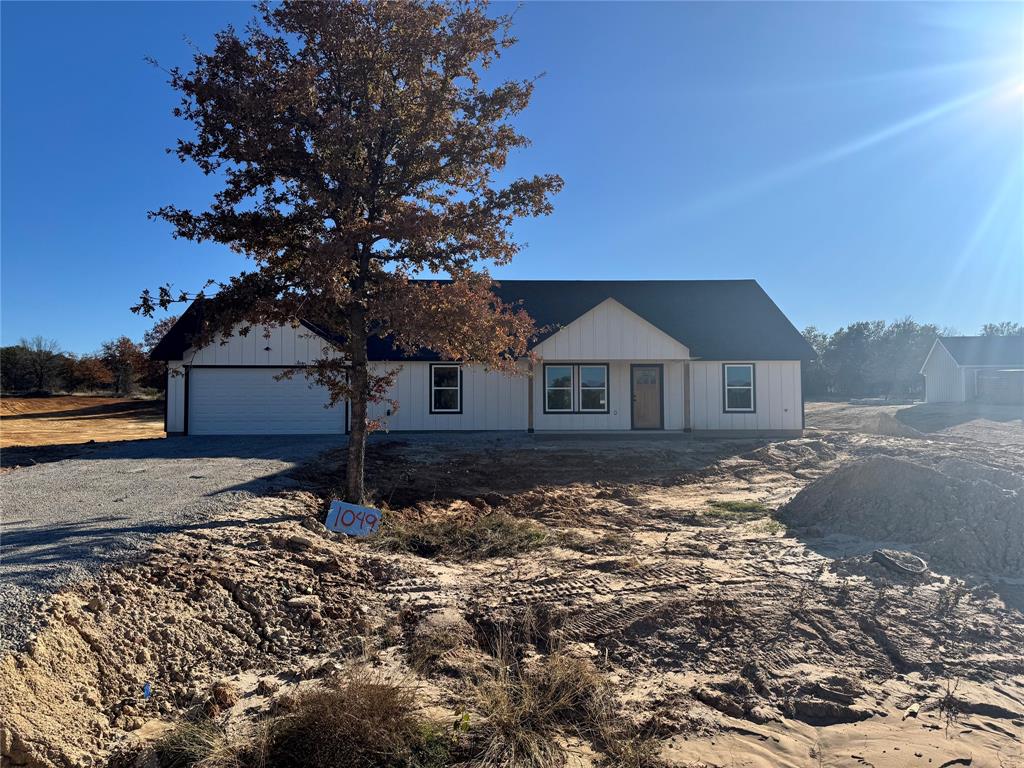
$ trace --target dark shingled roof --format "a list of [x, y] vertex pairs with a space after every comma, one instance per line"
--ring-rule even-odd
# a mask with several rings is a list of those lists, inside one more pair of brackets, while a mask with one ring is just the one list
[[974, 336], [972, 337], [940, 337], [941, 342], [960, 366], [1024, 366], [1024, 336]]
[[[713, 360], [809, 360], [814, 358], [814, 351], [755, 280], [647, 281], [609, 281], [499, 280], [494, 291], [507, 303], [520, 301], [540, 327], [550, 326], [541, 341], [607, 299], [611, 297], [690, 349], [692, 357]], [[194, 303], [154, 350], [151, 357], [167, 360], [180, 359], [188, 345], [187, 339], [198, 326], [200, 310]], [[435, 355], [425, 350], [415, 355], [402, 357], [387, 340], [372, 339], [369, 348], [370, 360], [436, 359]], [[327, 336], [319, 329], [307, 324], [310, 329]]]

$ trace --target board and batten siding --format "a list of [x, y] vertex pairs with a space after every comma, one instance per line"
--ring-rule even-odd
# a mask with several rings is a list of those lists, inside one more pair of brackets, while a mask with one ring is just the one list
[[[691, 361], [691, 423], [694, 430], [802, 430], [803, 426], [801, 384], [801, 365], [799, 361], [747, 361]], [[755, 413], [724, 413], [723, 362], [753, 363], [755, 371]]]
[[237, 333], [225, 339], [218, 336], [208, 345], [199, 349], [190, 349], [185, 353], [184, 360], [187, 364], [207, 366], [258, 366], [285, 367], [308, 364], [317, 359], [326, 356], [330, 358], [341, 357], [341, 352], [321, 337], [303, 326], [284, 325], [269, 327], [269, 336], [265, 336], [266, 329], [261, 326], [252, 326], [247, 336], [242, 336]]
[[534, 348], [535, 355], [547, 361], [604, 362], [619, 360], [645, 361], [678, 360], [689, 358], [689, 350], [673, 338], [610, 297], [564, 327]]
[[168, 362], [167, 369], [166, 415], [165, 431], [169, 433], [182, 433], [185, 428], [184, 397], [185, 381], [183, 364], [178, 362]]
[[489, 431], [526, 430], [528, 426], [528, 377], [486, 370], [482, 365], [462, 364], [462, 413], [430, 413], [430, 362], [384, 363], [371, 363], [371, 368], [378, 374], [398, 368], [398, 372], [388, 397], [399, 402], [397, 410], [392, 410], [388, 401], [370, 405], [370, 419], [379, 419], [386, 431]]
[[[630, 430], [632, 409], [631, 390], [631, 362], [609, 361], [609, 413], [544, 413], [545, 391], [543, 365], [575, 365], [578, 361], [573, 360], [546, 360], [536, 365], [533, 381], [534, 393], [534, 431]], [[682, 430], [684, 425], [683, 398], [684, 385], [682, 360], [644, 360], [644, 364], [663, 364], [663, 398], [664, 430]]]
[[964, 372], [941, 342], [935, 341], [921, 372], [925, 377], [925, 401], [931, 403], [965, 402], [966, 397]]

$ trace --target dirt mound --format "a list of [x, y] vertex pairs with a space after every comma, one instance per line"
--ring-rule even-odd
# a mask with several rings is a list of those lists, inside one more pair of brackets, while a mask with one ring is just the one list
[[[203, 703], [219, 677], [264, 669], [296, 671], [301, 658], [339, 647], [373, 623], [383, 565], [327, 533], [308, 516], [320, 507], [312, 496], [297, 494], [291, 498], [257, 498], [233, 520], [165, 537], [140, 561], [104, 571], [95, 580], [53, 598], [46, 625], [23, 653], [7, 655], [0, 662], [0, 712], [5, 713], [0, 751], [4, 765], [66, 766], [84, 764], [120, 736], [140, 729], [147, 720], [168, 716]], [[214, 696], [205, 706], [223, 705], [223, 697]], [[276, 516], [280, 521], [266, 526], [253, 524]]]
[[924, 433], [900, 421], [892, 415], [884, 412], [872, 418], [868, 419], [859, 431], [874, 434], [895, 437], [922, 438], [927, 437]]
[[[1020, 575], [1024, 570], [1024, 497], [1017, 491], [1005, 489], [985, 479], [966, 479], [970, 474], [962, 461], [954, 475], [908, 461], [882, 456], [874, 456], [845, 466], [809, 485], [779, 511], [780, 518], [789, 525], [818, 528], [878, 540], [898, 541], [914, 545], [937, 564], [974, 572], [989, 572]], [[974, 477], [985, 477], [980, 466]]]

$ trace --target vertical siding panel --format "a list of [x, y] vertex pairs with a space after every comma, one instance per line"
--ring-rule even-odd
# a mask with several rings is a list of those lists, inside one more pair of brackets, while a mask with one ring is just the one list
[[788, 388], [790, 395], [789, 417], [788, 422], [784, 424], [784, 428], [795, 429], [803, 429], [803, 421], [802, 378], [800, 374], [801, 368], [801, 364], [798, 362], [788, 364], [790, 375], [790, 384]]
[[694, 429], [709, 429], [708, 408], [707, 381], [706, 365], [702, 363], [694, 363], [692, 366], [694, 407], [693, 411]]
[[291, 365], [296, 362], [295, 355], [295, 329], [289, 325], [282, 328], [281, 342], [280, 347], [280, 358], [283, 365]]
[[765, 364], [771, 385], [768, 404], [769, 416], [767, 428], [776, 429], [782, 428], [784, 402], [783, 369], [781, 364], [770, 362]]
[[709, 383], [712, 393], [711, 402], [713, 406], [711, 411], [712, 415], [712, 421], [715, 429], [720, 429], [725, 428], [723, 417], [724, 416], [723, 409], [722, 369], [721, 365], [715, 364], [709, 364]]
[[258, 365], [263, 362], [260, 353], [266, 345], [263, 341], [262, 336], [262, 329], [258, 326], [254, 326], [244, 341], [243, 356], [244, 364]]
[[[485, 381], [488, 377], [480, 366], [467, 366], [468, 381], [473, 390], [463, 395], [469, 395], [469, 402], [473, 405], [461, 418], [466, 421], [464, 426], [460, 424], [457, 428], [468, 429], [494, 429], [496, 425], [495, 419], [497, 415], [494, 409], [498, 404], [497, 400], [488, 389]], [[464, 406], [464, 411], [468, 410]]]
[[272, 348], [268, 356], [268, 364], [279, 366], [285, 366], [283, 355], [283, 340], [288, 328], [281, 326], [277, 326], [271, 329], [271, 337], [266, 344]]
[[[223, 351], [226, 357], [227, 364], [232, 365], [238, 365], [242, 364], [242, 354], [240, 341], [240, 337], [236, 334], [225, 340], [228, 342], [222, 346], [219, 345], [219, 351]], [[218, 365], [220, 363], [218, 358]]]

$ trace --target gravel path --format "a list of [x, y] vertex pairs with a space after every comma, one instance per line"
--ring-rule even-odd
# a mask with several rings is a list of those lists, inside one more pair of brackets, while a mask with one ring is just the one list
[[19, 646], [33, 630], [28, 618], [43, 597], [84, 576], [108, 560], [129, 555], [156, 534], [175, 530], [210, 517], [237, 504], [241, 495], [257, 495], [296, 484], [286, 473], [296, 465], [324, 451], [345, 444], [342, 436], [280, 436], [276, 437], [199, 437], [135, 441], [91, 447], [75, 458], [23, 468], [0, 475], [0, 507], [2, 511], [2, 537], [0, 541], [0, 651]]

